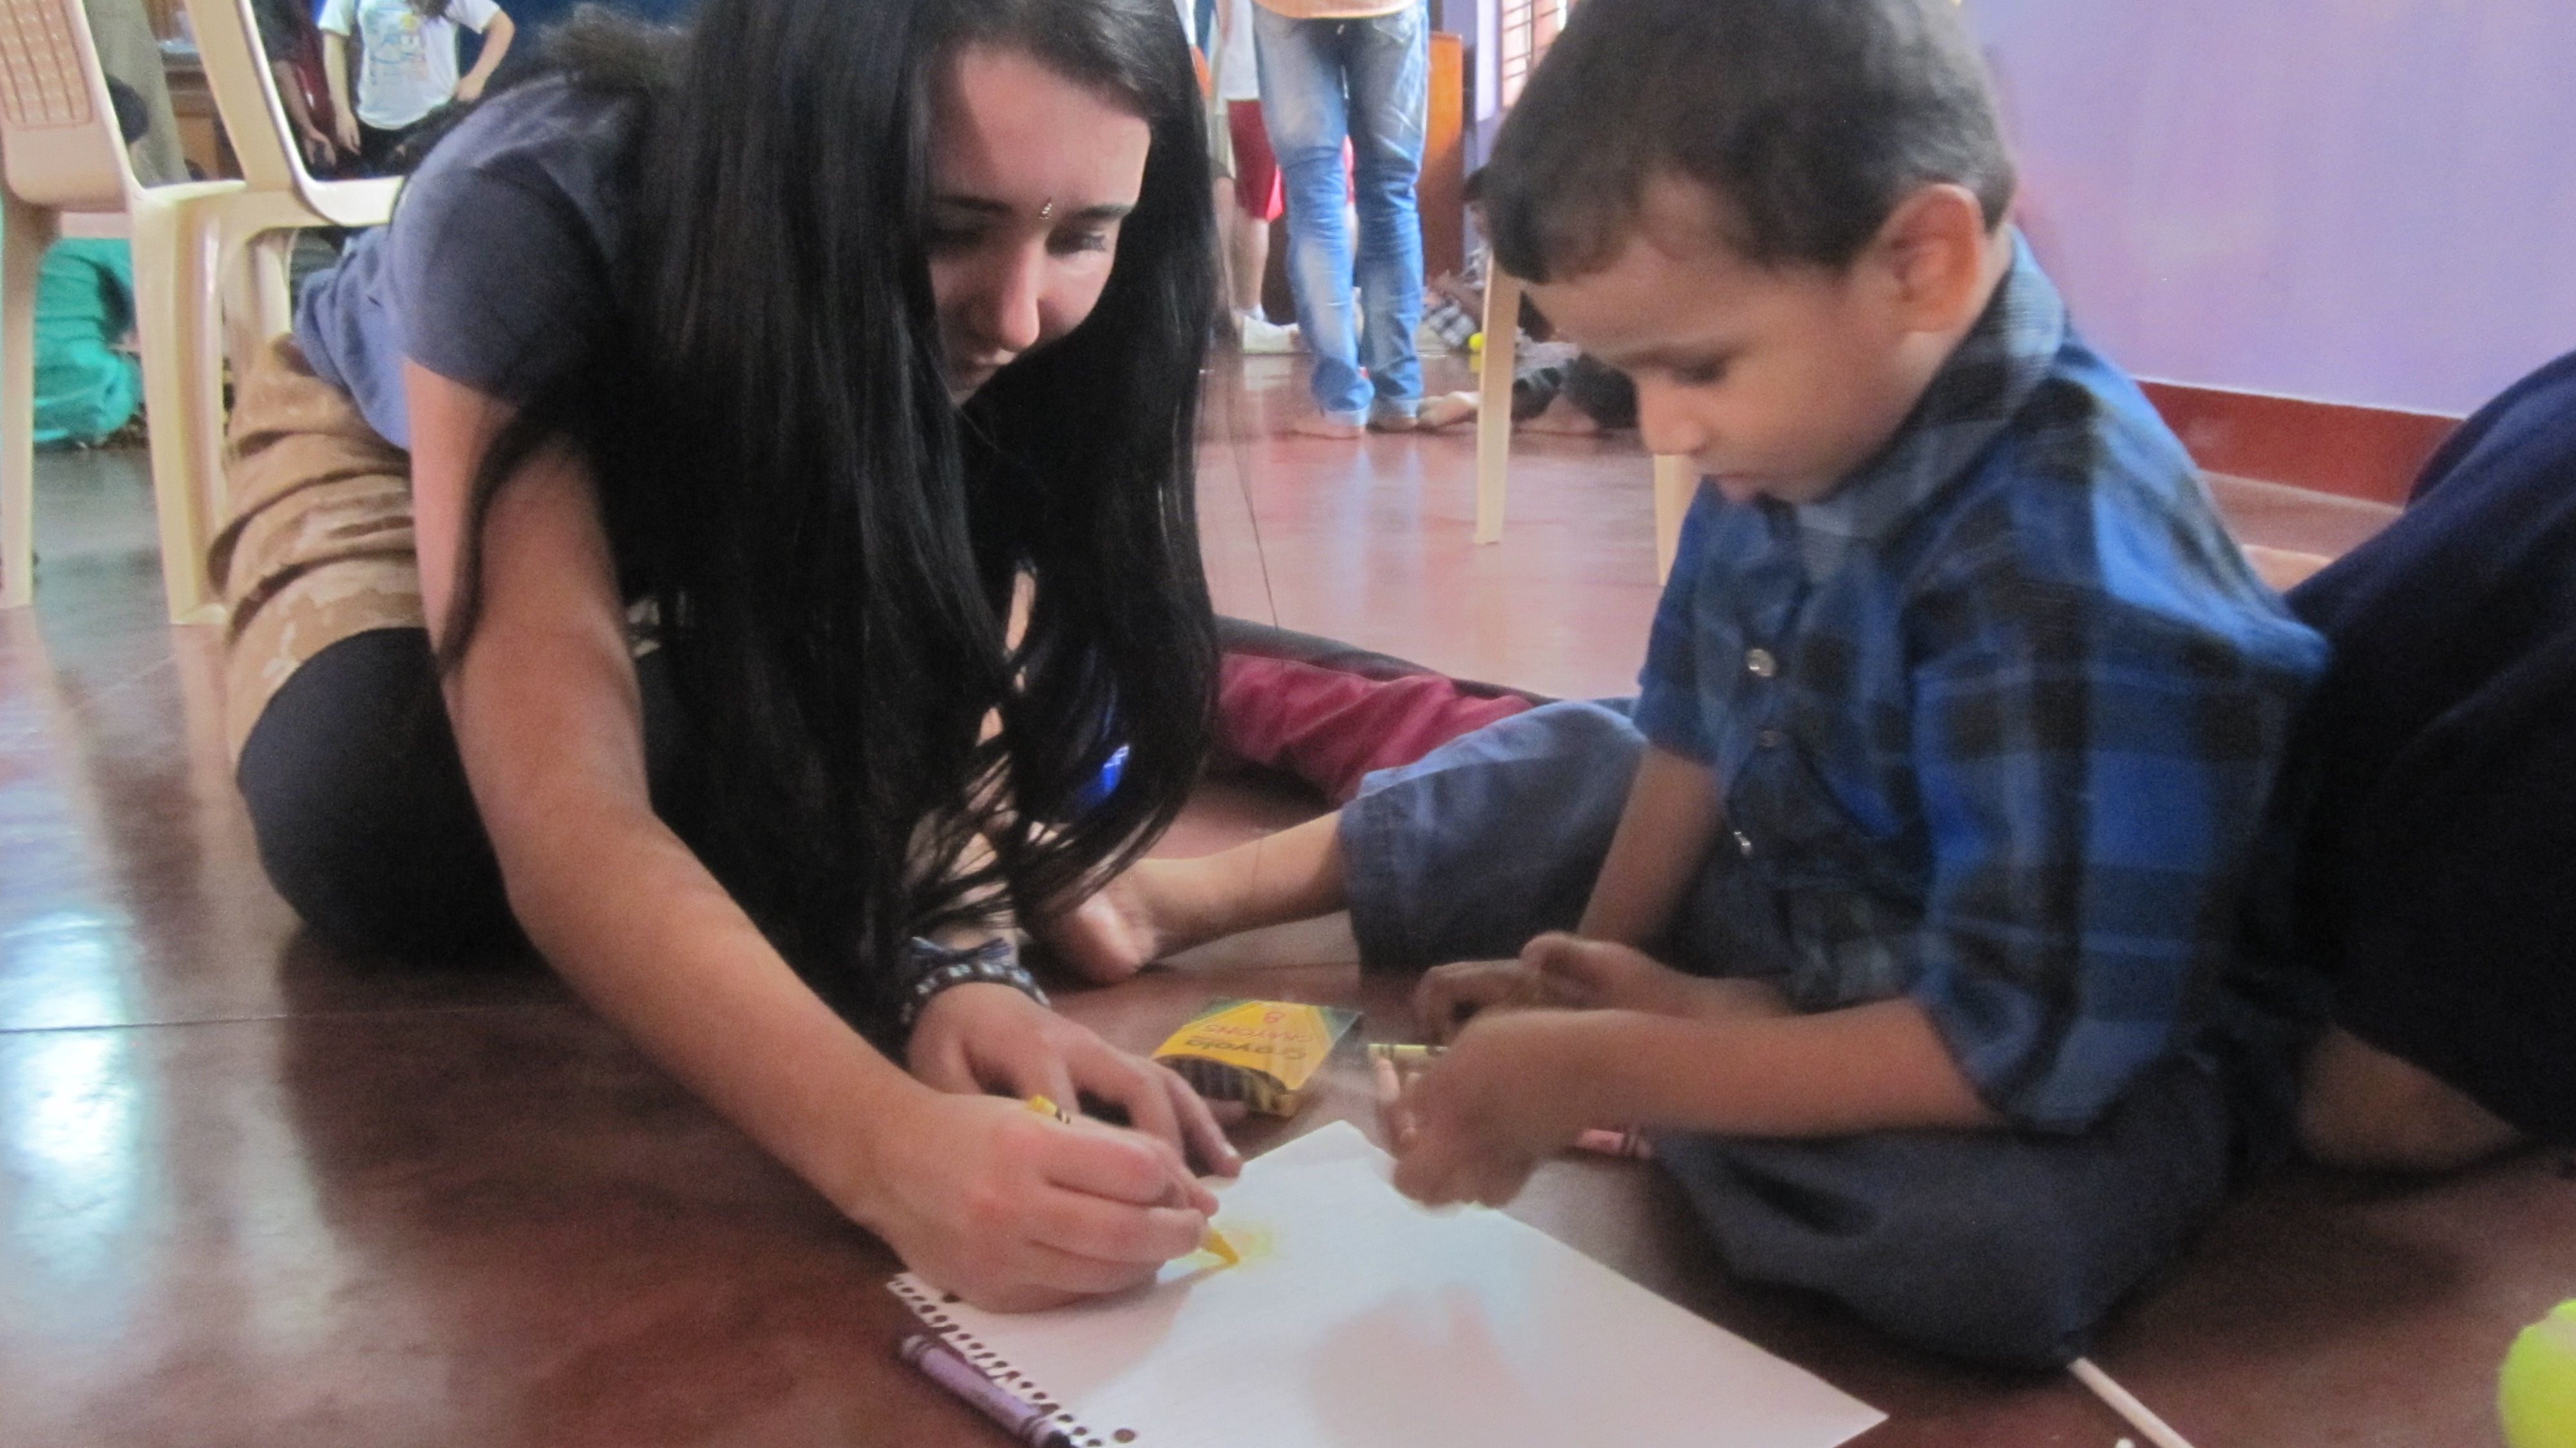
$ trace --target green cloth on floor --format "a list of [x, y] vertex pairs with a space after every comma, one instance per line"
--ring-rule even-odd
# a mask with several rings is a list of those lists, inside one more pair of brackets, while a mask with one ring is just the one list
[[65, 238], [49, 249], [38, 282], [35, 319], [34, 440], [38, 446], [95, 443], [120, 429], [135, 412], [142, 397], [139, 363], [132, 354], [114, 349], [135, 327], [130, 243], [120, 239]]

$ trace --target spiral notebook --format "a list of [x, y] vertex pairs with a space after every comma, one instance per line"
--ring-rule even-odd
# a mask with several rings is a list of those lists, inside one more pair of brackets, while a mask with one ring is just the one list
[[909, 1273], [889, 1285], [930, 1328], [1021, 1397], [1051, 1405], [1080, 1448], [1380, 1448], [1568, 1448], [1597, 1443], [1632, 1448], [1831, 1448], [1881, 1421], [1884, 1415], [1497, 1211], [1426, 1212], [1389, 1184], [1390, 1160], [1349, 1123], [1333, 1123], [1255, 1160], [1222, 1193], [1219, 1223], [1245, 1260], [1230, 1269], [1203, 1255], [1175, 1260], [1152, 1285], [1032, 1315], [992, 1314], [949, 1299]]

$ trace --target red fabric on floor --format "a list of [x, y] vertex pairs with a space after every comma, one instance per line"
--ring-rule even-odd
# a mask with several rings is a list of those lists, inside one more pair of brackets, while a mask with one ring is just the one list
[[1302, 778], [1338, 805], [1354, 797], [1366, 773], [1413, 762], [1448, 740], [1533, 707], [1519, 696], [1484, 697], [1463, 692], [1455, 680], [1432, 672], [1379, 680], [1294, 660], [1228, 652], [1223, 658], [1218, 709], [1219, 738], [1223, 747], [1246, 760]]

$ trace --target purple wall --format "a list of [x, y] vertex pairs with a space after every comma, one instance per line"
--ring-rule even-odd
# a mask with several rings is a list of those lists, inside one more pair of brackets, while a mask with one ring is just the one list
[[2576, 347], [2576, 4], [2566, 0], [1967, 0], [1966, 13], [1993, 65], [2024, 176], [2024, 225], [2086, 332], [2116, 360], [2144, 377], [2377, 406], [2464, 413], [2537, 364]]

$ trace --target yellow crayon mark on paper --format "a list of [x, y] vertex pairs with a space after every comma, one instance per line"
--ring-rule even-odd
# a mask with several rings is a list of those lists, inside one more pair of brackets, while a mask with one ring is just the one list
[[1221, 1237], [1234, 1252], [1233, 1260], [1229, 1261], [1204, 1242], [1198, 1250], [1165, 1263], [1155, 1279], [1161, 1284], [1185, 1283], [1235, 1267], [1250, 1266], [1276, 1255], [1276, 1242], [1271, 1229], [1261, 1224], [1230, 1221]]

